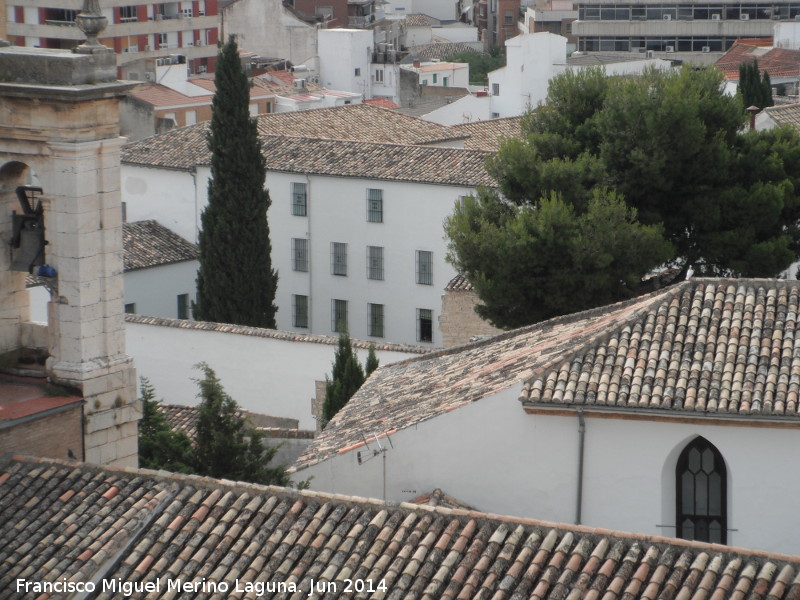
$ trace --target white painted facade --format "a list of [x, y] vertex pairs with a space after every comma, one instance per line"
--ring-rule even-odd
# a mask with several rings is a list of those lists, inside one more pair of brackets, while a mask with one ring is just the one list
[[280, 0], [238, 0], [221, 9], [220, 39], [226, 40], [229, 35], [236, 34], [239, 47], [262, 56], [285, 58], [295, 64], [314, 65], [317, 55], [317, 29], [297, 18], [283, 6]]
[[432, 61], [409, 65], [401, 65], [401, 68], [416, 73], [418, 77], [419, 84], [434, 87], [445, 87], [468, 88], [469, 84], [469, 65], [466, 63], [459, 63]]
[[387, 62], [385, 63], [373, 63], [371, 66], [371, 77], [372, 81], [371, 88], [372, 97], [384, 97], [390, 99], [396, 104], [400, 104], [399, 92], [400, 82], [400, 65], [396, 63]]
[[[191, 260], [182, 262], [143, 269], [128, 271], [124, 274], [125, 297], [125, 305], [130, 307], [129, 312], [142, 315], [170, 318], [180, 318], [178, 307], [179, 302], [189, 307], [196, 299], [196, 280], [198, 261]], [[187, 317], [191, 317], [190, 309]]]
[[[268, 170], [266, 183], [272, 202], [269, 215], [273, 267], [279, 271], [277, 329], [319, 334], [333, 334], [332, 300], [347, 300], [348, 332], [355, 338], [375, 341], [442, 346], [441, 334], [437, 327], [442, 291], [455, 274], [454, 268], [445, 261], [446, 247], [442, 224], [460, 197], [474, 193], [472, 187], [282, 173]], [[190, 241], [197, 243], [201, 211], [206, 205], [210, 168], [199, 166], [196, 173], [174, 170], [145, 168], [124, 164], [122, 168], [122, 186], [129, 220], [155, 219]], [[307, 184], [308, 217], [291, 215], [292, 186], [294, 182]], [[292, 239], [308, 239], [309, 261], [308, 272], [293, 271]], [[367, 189], [382, 189], [383, 223], [367, 222]], [[331, 246], [334, 242], [347, 244], [347, 276], [331, 275]], [[367, 246], [383, 248], [383, 280], [370, 279], [367, 275]], [[368, 336], [367, 304], [383, 305], [383, 336]], [[309, 327], [294, 327], [293, 296], [307, 296], [309, 305]], [[430, 284], [417, 283], [418, 252], [431, 253], [432, 275]], [[433, 326], [430, 341], [421, 340], [419, 310], [431, 311]]]
[[773, 39], [775, 47], [790, 49], [800, 49], [800, 22], [794, 21], [783, 21], [775, 23], [773, 30]]
[[[358, 464], [358, 448], [294, 473], [297, 480], [312, 476], [311, 489], [404, 502], [436, 488], [482, 511], [569, 523], [577, 521], [578, 417], [525, 414], [518, 400], [520, 382], [501, 392], [391, 434], [391, 446], [382, 440], [386, 455]], [[800, 429], [727, 425], [704, 425], [701, 418], [692, 423], [586, 417], [581, 525], [675, 537], [676, 466], [679, 453], [699, 434], [718, 447], [727, 465], [728, 544], [791, 554], [800, 554], [796, 500], [800, 490], [800, 464], [793, 459], [800, 443]]]
[[437, 37], [442, 38], [450, 42], [458, 42], [467, 43], [480, 41], [477, 27], [472, 26], [459, 22], [455, 23], [434, 28], [432, 33]]
[[362, 94], [364, 98], [372, 98], [371, 79], [371, 70], [372, 54], [375, 46], [373, 38], [374, 34], [371, 30], [351, 29], [321, 29], [318, 33], [320, 85], [329, 89], [342, 90]]
[[491, 110], [490, 97], [487, 95], [479, 96], [471, 94], [463, 97], [449, 104], [447, 104], [421, 117], [425, 120], [449, 126], [492, 119]]
[[[330, 376], [336, 344], [289, 340], [128, 322], [125, 327], [128, 352], [134, 359], [138, 376], [147, 377], [156, 390], [157, 397], [170, 404], [197, 405], [197, 384], [193, 381], [200, 375], [194, 364], [204, 361], [214, 369], [227, 393], [246, 410], [263, 414], [298, 419], [300, 429], [314, 429], [316, 425], [311, 412], [311, 402], [315, 394], [315, 381], [324, 381], [326, 374]], [[381, 364], [389, 364], [416, 355], [408, 353], [378, 350], [376, 354]], [[367, 350], [358, 350], [359, 360], [364, 364]]]

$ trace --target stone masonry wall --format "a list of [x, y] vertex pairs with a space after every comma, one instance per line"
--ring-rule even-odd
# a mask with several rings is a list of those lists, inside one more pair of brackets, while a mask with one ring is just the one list
[[50, 458], [68, 459], [68, 450], [72, 450], [77, 459], [83, 460], [83, 446], [81, 433], [82, 403], [78, 402], [66, 410], [31, 420], [0, 430], [0, 454], [11, 452]]
[[446, 290], [443, 297], [441, 314], [439, 318], [439, 327], [442, 334], [443, 344], [445, 348], [461, 345], [469, 343], [471, 338], [475, 336], [491, 336], [499, 334], [503, 331], [494, 327], [479, 317], [473, 308], [480, 302], [474, 291], [452, 290]]

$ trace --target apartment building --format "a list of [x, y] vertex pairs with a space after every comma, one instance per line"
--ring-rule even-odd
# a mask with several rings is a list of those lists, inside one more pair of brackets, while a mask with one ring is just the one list
[[[218, 29], [218, 0], [196, 0], [165, 2], [149, 0], [103, 0], [102, 12], [109, 22], [99, 41], [117, 52], [117, 64], [120, 68], [129, 63], [144, 58], [156, 58], [178, 53], [186, 56], [190, 73], [213, 72], [217, 53]], [[82, 8], [82, 0], [5, 0], [6, 38], [18, 46], [69, 49], [81, 43], [84, 37], [73, 21]]]

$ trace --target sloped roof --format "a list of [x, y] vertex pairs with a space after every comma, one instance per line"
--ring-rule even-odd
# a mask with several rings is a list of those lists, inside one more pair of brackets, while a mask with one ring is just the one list
[[[385, 592], [354, 595], [358, 598], [396, 599], [543, 598], [574, 600], [700, 599], [725, 600], [792, 600], [800, 595], [800, 558], [699, 543], [486, 514], [460, 509], [385, 504], [379, 501], [140, 470], [102, 468], [70, 462], [16, 457], [0, 458], [0, 585], [9, 591], [18, 577], [30, 581], [98, 581], [96, 598], [120, 598], [122, 593], [102, 592], [102, 581], [159, 585], [159, 592], [132, 591], [130, 598], [178, 597], [166, 589], [171, 580], [206, 582], [192, 597], [198, 599], [242, 597], [233, 592], [236, 580], [296, 586], [298, 595], [251, 592], [247, 597], [307, 598], [311, 581], [338, 583], [338, 592], [324, 597], [351, 597], [342, 591], [345, 579], [384, 582]], [[229, 585], [228, 592], [213, 593], [220, 581]]]
[[424, 59], [445, 59], [456, 54], [467, 52], [473, 52], [477, 54], [482, 53], [467, 42], [442, 42], [440, 43], [433, 43], [415, 46], [412, 49], [411, 55]]
[[800, 332], [797, 315], [800, 308], [800, 282], [772, 280], [691, 280], [633, 300], [554, 319], [512, 331], [473, 344], [445, 350], [379, 368], [331, 422], [295, 465], [300, 469], [357, 446], [372, 432], [403, 429], [511, 387], [515, 382], [525, 381], [520, 399], [527, 408], [574, 408], [579, 406], [626, 411], [647, 408], [668, 417], [708, 417], [755, 420], [785, 419], [800, 425]]
[[787, 105], [767, 107], [764, 112], [771, 117], [778, 125], [790, 125], [800, 132], [800, 104], [791, 104]]
[[[493, 181], [486, 172], [484, 165], [489, 153], [477, 150], [467, 150], [443, 147], [369, 143], [357, 141], [270, 136], [260, 137], [268, 170], [285, 172], [375, 179], [469, 186], [494, 185]], [[183, 128], [126, 145], [123, 150], [123, 163], [190, 170], [197, 165], [209, 165], [211, 158], [204, 139], [196, 128]]]
[[387, 98], [379, 97], [375, 97], [364, 100], [364, 103], [381, 108], [388, 109], [392, 110], [393, 109], [399, 108], [399, 105]]
[[[196, 434], [196, 428], [199, 406], [188, 406], [160, 403], [156, 406], [168, 423], [174, 430], [181, 431], [194, 441]], [[239, 410], [237, 416], [249, 419], [250, 425], [258, 429], [274, 429], [278, 428], [293, 429], [298, 430], [298, 420], [289, 418], [277, 417], [249, 412], [244, 410]]]
[[737, 40], [733, 45], [715, 64], [728, 80], [739, 80], [739, 65], [757, 59], [761, 73], [767, 71], [771, 78], [786, 77], [798, 77], [800, 66], [800, 50], [793, 50], [782, 48], [765, 48], [755, 44]]
[[452, 128], [469, 136], [465, 141], [465, 148], [493, 151], [499, 150], [500, 142], [506, 139], [514, 137], [518, 138], [522, 137], [521, 128], [521, 116], [477, 121], [452, 126]]
[[130, 97], [158, 108], [175, 106], [194, 105], [201, 106], [209, 104], [213, 97], [213, 92], [207, 95], [195, 96], [188, 96], [164, 85], [153, 83], [144, 83], [133, 88], [128, 94]]
[[406, 15], [404, 20], [407, 26], [415, 27], [416, 26], [429, 26], [438, 25], [440, 21], [428, 15], [420, 13]]
[[466, 291], [473, 292], [474, 288], [470, 282], [461, 274], [458, 274], [452, 278], [445, 287], [445, 290], [452, 291]]
[[124, 271], [130, 271], [198, 259], [199, 255], [198, 247], [154, 220], [123, 223]]

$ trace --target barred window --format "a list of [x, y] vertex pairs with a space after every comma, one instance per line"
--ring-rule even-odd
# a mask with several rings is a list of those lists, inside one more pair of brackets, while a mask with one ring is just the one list
[[304, 295], [292, 295], [292, 309], [293, 327], [308, 328], [308, 312], [309, 314], [308, 296]]
[[433, 253], [430, 251], [417, 250], [416, 253], [416, 281], [418, 284], [431, 285], [433, 284], [433, 277], [432, 273], [433, 263]]
[[371, 246], [367, 246], [367, 276], [369, 279], [380, 280], [384, 279], [383, 247]]
[[307, 216], [307, 188], [305, 183], [292, 183], [292, 215], [297, 216]]
[[368, 335], [374, 337], [384, 337], [384, 304], [376, 304], [368, 303]]
[[338, 333], [346, 333], [348, 330], [348, 303], [346, 300], [332, 299], [331, 308], [331, 330]]
[[368, 189], [367, 206], [367, 222], [383, 223], [383, 201], [382, 190], [378, 189]]
[[303, 238], [292, 238], [292, 270], [306, 272], [308, 271], [308, 240]]
[[332, 275], [347, 276], [347, 243], [331, 242], [331, 271]]
[[417, 341], [422, 342], [433, 342], [433, 311], [430, 309], [417, 309]]

